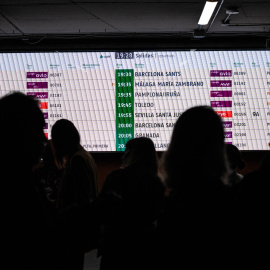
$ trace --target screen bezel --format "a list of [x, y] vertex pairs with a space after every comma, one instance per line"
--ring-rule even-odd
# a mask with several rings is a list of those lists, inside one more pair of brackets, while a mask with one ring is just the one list
[[[90, 49], [89, 47], [81, 48], [74, 49], [66, 48], [62, 45], [59, 49], [51, 49], [47, 47], [39, 48], [33, 49], [32, 44], [28, 44], [29, 48], [27, 49], [23, 49], [15, 48], [12, 46], [8, 49], [1, 51], [2, 54], [7, 53], [62, 53], [83, 52], [87, 53], [88, 52], [140, 52], [171, 51], [177, 51], [181, 52], [196, 51], [251, 51], [269, 51], [270, 48], [265, 48], [260, 47], [254, 48], [250, 47], [246, 48], [239, 47], [234, 45], [236, 47], [226, 48], [215, 48], [217, 47], [209, 48], [203, 48], [201, 47], [197, 48], [197, 46], [193, 46], [193, 48], [179, 48], [174, 45], [170, 48], [167, 44], [167, 48], [162, 46], [158, 46], [154, 48], [143, 48], [139, 47], [132, 49], [121, 49], [121, 47], [117, 48], [111, 48], [107, 47], [107, 49], [100, 48], [94, 47]], [[117, 157], [122, 156], [124, 152], [118, 151], [88, 151], [95, 154], [113, 154]], [[264, 154], [269, 152], [270, 148], [267, 150], [241, 150], [241, 152], [246, 153], [250, 153], [251, 154], [255, 152], [260, 155], [264, 155]], [[160, 158], [165, 151], [157, 151], [158, 155]]]

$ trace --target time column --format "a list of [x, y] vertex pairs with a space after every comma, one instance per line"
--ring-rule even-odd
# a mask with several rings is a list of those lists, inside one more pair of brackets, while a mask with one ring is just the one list
[[124, 151], [126, 142], [130, 139], [134, 137], [134, 69], [116, 69], [115, 71], [116, 103], [116, 151]]

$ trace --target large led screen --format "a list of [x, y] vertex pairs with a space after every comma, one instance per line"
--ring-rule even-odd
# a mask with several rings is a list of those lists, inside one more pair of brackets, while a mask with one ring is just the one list
[[[124, 151], [125, 143], [131, 138], [143, 136], [150, 137], [154, 142], [157, 151], [163, 151], [167, 149], [175, 121], [188, 108], [198, 105], [210, 105], [222, 118], [225, 131], [225, 142], [234, 144], [241, 150], [268, 150], [270, 139], [270, 51], [192, 51], [91, 52], [57, 52], [23, 53], [0, 53], [0, 92], [1, 96], [13, 91], [20, 91], [26, 94], [37, 98], [46, 121], [44, 131], [49, 139], [52, 125], [59, 119], [64, 118], [71, 120], [79, 130], [83, 147], [89, 151]], [[199, 134], [208, 130], [198, 130]]]

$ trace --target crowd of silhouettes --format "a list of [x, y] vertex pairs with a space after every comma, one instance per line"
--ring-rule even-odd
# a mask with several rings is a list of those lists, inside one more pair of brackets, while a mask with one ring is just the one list
[[210, 106], [198, 106], [187, 109], [176, 121], [167, 151], [159, 158], [153, 142], [150, 138], [135, 138], [127, 141], [121, 167], [108, 174], [102, 187], [98, 190], [98, 170], [93, 156], [80, 145], [80, 133], [69, 119], [61, 119], [55, 122], [51, 130], [51, 140], [47, 140], [43, 131], [45, 123], [43, 114], [39, 108], [38, 101], [19, 92], [15, 92], [0, 98], [0, 159], [4, 200], [2, 214], [4, 256], [8, 263], [6, 269], [47, 269], [84, 270], [84, 254], [97, 248], [97, 256], [101, 257], [100, 269], [194, 269], [198, 268], [217, 269], [234, 267], [247, 267], [252, 262], [265, 262], [268, 256], [264, 254], [264, 244], [268, 244], [268, 232], [269, 222], [267, 216], [269, 206], [270, 154], [264, 157], [258, 170], [245, 175], [238, 173], [246, 167], [237, 146], [225, 144], [222, 120]]

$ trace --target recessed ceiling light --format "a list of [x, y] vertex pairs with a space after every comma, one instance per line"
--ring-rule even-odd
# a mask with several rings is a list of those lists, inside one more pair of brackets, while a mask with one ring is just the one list
[[198, 23], [200, 25], [207, 25], [213, 13], [218, 2], [219, 1], [206, 1], [204, 8]]

